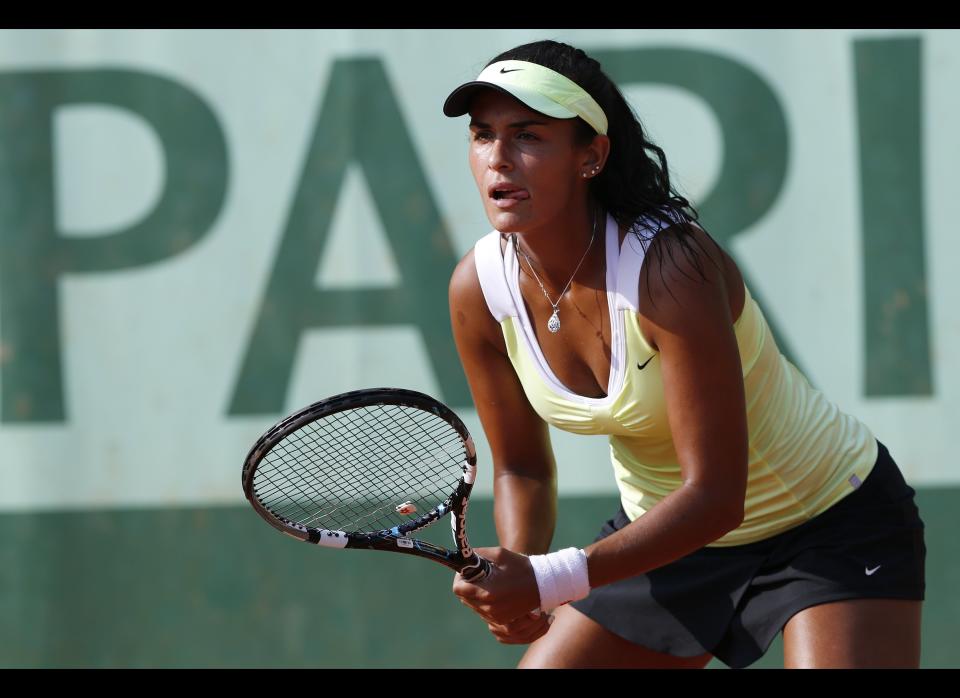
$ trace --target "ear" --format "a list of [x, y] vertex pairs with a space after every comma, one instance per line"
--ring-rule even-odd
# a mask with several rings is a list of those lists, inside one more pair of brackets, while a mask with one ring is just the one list
[[584, 153], [580, 163], [580, 167], [581, 175], [586, 179], [590, 179], [599, 175], [606, 165], [610, 150], [610, 139], [607, 135], [596, 134], [593, 139], [584, 149]]

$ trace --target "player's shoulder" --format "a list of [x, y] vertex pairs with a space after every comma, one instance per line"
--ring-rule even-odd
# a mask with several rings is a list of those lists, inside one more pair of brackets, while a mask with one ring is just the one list
[[706, 293], [711, 293], [710, 286], [724, 286], [724, 258], [718, 245], [706, 231], [695, 222], [688, 221], [681, 224], [673, 224], [658, 231], [650, 240], [640, 277], [641, 292], [658, 300], [662, 296], [673, 296], [676, 291], [696, 296]]
[[[455, 299], [467, 301], [483, 300], [483, 292], [478, 269], [478, 263], [484, 263], [484, 259], [478, 260], [477, 256], [479, 247], [481, 258], [485, 254], [489, 255], [493, 250], [499, 251], [501, 234], [496, 229], [483, 237], [465, 253], [455, 267], [450, 280], [450, 294], [451, 300]], [[488, 264], [490, 259], [485, 260]]]
[[638, 312], [645, 337], [659, 350], [658, 339], [663, 331], [673, 335], [685, 334], [693, 329], [718, 326], [717, 319], [729, 320], [728, 296], [724, 267], [724, 255], [718, 245], [706, 231], [694, 221], [662, 228], [649, 243], [638, 281]]
[[455, 321], [454, 330], [455, 334], [465, 333], [476, 338], [481, 338], [497, 347], [502, 349], [503, 341], [497, 321], [492, 314], [482, 287], [476, 262], [476, 250], [472, 245], [457, 264], [451, 275], [448, 295], [452, 319]]
[[471, 246], [456, 265], [451, 276], [449, 284], [450, 300], [467, 301], [475, 298], [479, 293], [482, 298], [482, 291], [475, 261], [475, 249]]

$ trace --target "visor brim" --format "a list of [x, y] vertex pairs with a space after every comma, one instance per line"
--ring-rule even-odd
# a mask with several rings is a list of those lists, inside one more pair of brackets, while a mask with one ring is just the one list
[[444, 102], [443, 109], [443, 113], [449, 117], [456, 117], [468, 114], [470, 102], [477, 93], [484, 89], [493, 89], [509, 95], [508, 91], [499, 86], [485, 82], [472, 81], [464, 84], [453, 90]]
[[523, 90], [515, 86], [503, 86], [483, 81], [471, 81], [460, 86], [453, 91], [444, 102], [443, 111], [446, 116], [451, 117], [461, 116], [468, 113], [472, 98], [483, 89], [494, 89], [517, 99], [531, 109], [550, 117], [565, 119], [577, 117], [575, 113], [537, 93], [527, 90]]

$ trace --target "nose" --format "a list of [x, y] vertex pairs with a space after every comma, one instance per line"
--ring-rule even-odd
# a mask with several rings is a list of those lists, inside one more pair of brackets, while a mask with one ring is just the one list
[[491, 169], [499, 171], [512, 169], [512, 163], [511, 156], [509, 152], [509, 143], [507, 139], [501, 138], [495, 138], [491, 143], [490, 158], [489, 156], [488, 165]]

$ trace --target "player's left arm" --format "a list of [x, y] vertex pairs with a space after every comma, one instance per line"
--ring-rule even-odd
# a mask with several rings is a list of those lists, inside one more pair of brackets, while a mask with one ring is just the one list
[[600, 586], [665, 565], [700, 548], [739, 526], [743, 521], [748, 461], [748, 434], [742, 369], [719, 252], [704, 232], [696, 230], [698, 243], [691, 243], [700, 260], [696, 265], [673, 234], [659, 233], [648, 253], [640, 280], [640, 310], [658, 351], [668, 418], [682, 477], [682, 485], [625, 528], [586, 548], [591, 587]]

